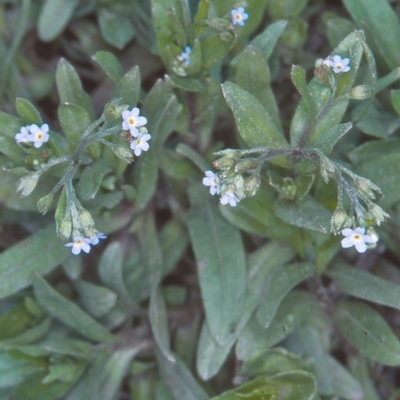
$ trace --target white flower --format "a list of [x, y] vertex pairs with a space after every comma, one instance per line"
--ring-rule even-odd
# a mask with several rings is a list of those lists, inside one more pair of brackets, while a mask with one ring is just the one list
[[142, 151], [147, 151], [150, 147], [147, 141], [151, 139], [151, 135], [147, 133], [142, 133], [138, 132], [138, 136], [137, 136], [136, 140], [135, 140], [131, 142], [130, 147], [134, 152], [135, 156], [140, 156]]
[[210, 186], [210, 195], [219, 194], [220, 190], [220, 180], [218, 176], [218, 175], [211, 171], [205, 171], [206, 178], [205, 176], [202, 181], [203, 185], [208, 186]]
[[72, 247], [71, 252], [75, 255], [81, 254], [80, 253], [82, 249], [85, 253], [89, 253], [91, 248], [90, 246], [91, 242], [91, 239], [84, 238], [80, 236], [76, 236], [75, 238], [74, 236], [73, 242], [65, 244], [66, 247]]
[[359, 253], [364, 253], [367, 249], [366, 243], [375, 244], [378, 240], [377, 236], [364, 235], [365, 229], [359, 227], [353, 230], [349, 228], [343, 229], [342, 233], [345, 237], [341, 242], [342, 248], [348, 248], [354, 245], [356, 249]]
[[29, 140], [34, 143], [34, 147], [39, 148], [41, 147], [43, 143], [47, 142], [49, 140], [49, 136], [48, 132], [50, 127], [46, 124], [44, 124], [39, 128], [37, 125], [33, 124], [29, 126], [29, 130], [31, 134], [30, 136], [29, 134]]
[[187, 67], [190, 63], [190, 54], [192, 51], [191, 47], [189, 46], [187, 46], [183, 52], [177, 57], [180, 62], [185, 62], [185, 63]]
[[15, 135], [15, 139], [17, 143], [26, 143], [31, 142], [30, 138], [31, 136], [28, 129], [30, 128], [28, 127], [21, 127], [20, 132]]
[[238, 7], [240, 8], [234, 9], [231, 11], [232, 21], [233, 24], [237, 24], [242, 26], [245, 24], [245, 20], [248, 19], [249, 15], [246, 13], [244, 8], [242, 7]]
[[347, 72], [350, 70], [350, 66], [348, 65], [351, 59], [347, 58], [342, 59], [340, 55], [336, 55], [331, 59], [326, 59], [323, 63], [324, 65], [332, 68], [335, 73], [342, 73]]
[[229, 203], [230, 206], [235, 207], [240, 200], [231, 192], [225, 192], [223, 196], [220, 199], [220, 203], [223, 205], [225, 205]]
[[140, 110], [139, 108], [135, 107], [130, 111], [128, 110], [123, 111], [122, 114], [123, 120], [122, 125], [122, 129], [125, 130], [129, 130], [131, 134], [135, 137], [139, 135], [139, 131], [138, 128], [147, 124], [147, 120], [144, 116], [139, 116]]
[[103, 234], [103, 233], [100, 232], [94, 235], [94, 236], [90, 238], [90, 244], [93, 245], [97, 245], [99, 243], [99, 239], [105, 239], [108, 237]]

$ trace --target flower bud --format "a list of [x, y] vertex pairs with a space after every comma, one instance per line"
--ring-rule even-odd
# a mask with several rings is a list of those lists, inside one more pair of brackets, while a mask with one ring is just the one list
[[95, 226], [94, 221], [91, 215], [86, 209], [82, 208], [79, 211], [79, 221], [81, 225], [85, 231]]
[[379, 238], [379, 237], [374, 228], [371, 227], [367, 229], [366, 234], [370, 236], [374, 239], [375, 239], [375, 243], [368, 243], [367, 246], [370, 249], [372, 249], [376, 247], [376, 243], [378, 242]]
[[288, 177], [284, 178], [283, 177], [283, 181], [281, 187], [280, 197], [283, 199], [293, 201], [296, 197], [297, 191], [297, 187], [292, 178]]
[[72, 222], [70, 216], [65, 216], [67, 217], [64, 217], [60, 224], [57, 228], [58, 234], [59, 237], [64, 240], [68, 240], [71, 236], [72, 228]]
[[242, 174], [252, 170], [255, 170], [259, 165], [259, 164], [256, 160], [252, 159], [241, 159], [237, 161], [235, 168], [235, 172], [238, 174]]
[[133, 161], [133, 157], [132, 152], [128, 149], [122, 146], [116, 145], [117, 146], [113, 146], [113, 150], [116, 156], [121, 159], [129, 163]]
[[221, 158], [213, 162], [213, 167], [220, 170], [230, 170], [230, 169], [235, 167], [237, 163], [237, 161], [241, 158], [240, 153], [236, 150], [228, 149], [217, 152], [213, 154], [217, 155], [222, 156]]
[[371, 225], [375, 225], [375, 224], [379, 226], [381, 222], [383, 222], [385, 219], [391, 217], [387, 213], [383, 211], [383, 209], [379, 206], [375, 204], [373, 204], [368, 207], [368, 217], [372, 217], [370, 218], [375, 222]]
[[244, 184], [244, 192], [246, 196], [246, 197], [250, 197], [254, 196], [257, 192], [260, 186], [261, 181], [259, 175], [253, 175], [248, 178], [245, 179]]
[[348, 216], [343, 207], [339, 206], [338, 206], [331, 218], [331, 230], [335, 235], [339, 233], [341, 229], [345, 227], [345, 224], [348, 219]]
[[39, 212], [43, 214], [44, 214], [47, 212], [53, 201], [53, 195], [49, 194], [39, 199], [39, 201], [37, 203], [37, 207]]
[[372, 88], [368, 85], [360, 85], [353, 88], [350, 93], [350, 98], [358, 100], [363, 100], [372, 97], [373, 93], [373, 92]]
[[32, 173], [27, 175], [26, 175], [20, 179], [17, 183], [17, 192], [21, 192], [21, 197], [25, 197], [29, 195], [35, 188], [38, 182], [40, 175], [36, 173]]
[[117, 109], [115, 105], [111, 103], [107, 103], [105, 106], [104, 111], [105, 120], [110, 121], [117, 118], [118, 116]]

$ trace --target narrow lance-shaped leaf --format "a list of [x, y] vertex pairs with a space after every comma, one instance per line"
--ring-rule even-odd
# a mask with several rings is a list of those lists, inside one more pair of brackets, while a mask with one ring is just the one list
[[64, 247], [62, 242], [55, 236], [55, 225], [51, 225], [43, 230], [18, 243], [0, 254], [0, 298], [6, 297], [14, 293], [31, 285], [36, 274], [46, 274], [56, 267], [68, 257], [69, 251]]
[[[79, 2], [78, 0], [46, 0], [41, 8], [38, 21], [38, 33], [41, 40], [45, 42], [49, 42], [55, 39], [62, 32], [69, 22], [72, 17], [73, 13]], [[57, 15], [57, 19], [53, 17]]]
[[87, 314], [75, 304], [61, 295], [50, 286], [43, 278], [36, 276], [34, 280], [34, 290], [36, 299], [43, 309], [47, 311], [52, 316], [89, 339], [102, 342], [111, 342], [115, 340], [111, 333]]
[[358, 349], [361, 353], [375, 361], [379, 362], [385, 365], [394, 366], [400, 365], [400, 343], [387, 323], [380, 314], [369, 306], [359, 302], [342, 301], [336, 309], [334, 317], [340, 329], [350, 343]]
[[257, 311], [257, 318], [259, 323], [263, 326], [267, 328], [271, 322], [281, 302], [290, 290], [307, 278], [310, 277], [315, 269], [311, 263], [294, 263], [284, 266], [276, 266], [267, 277], [262, 296], [260, 301], [260, 305]]
[[269, 147], [276, 148], [288, 146], [287, 142], [283, 135], [275, 125], [270, 115], [260, 102], [251, 94], [231, 82], [227, 82], [222, 85], [222, 90], [226, 100], [234, 115], [239, 132], [245, 142], [251, 147]]
[[72, 103], [81, 107], [88, 113], [91, 119], [94, 119], [95, 114], [92, 102], [90, 96], [84, 91], [78, 74], [73, 66], [69, 62], [62, 58], [57, 65], [56, 76], [56, 83], [61, 103]]
[[400, 310], [400, 285], [380, 278], [364, 270], [348, 265], [336, 263], [326, 271], [327, 275], [334, 279], [340, 289], [349, 294], [362, 299], [371, 301], [380, 304], [395, 308]]
[[279, 241], [270, 241], [269, 243], [251, 255], [248, 261], [248, 274], [247, 293], [242, 315], [238, 325], [235, 330], [235, 334], [229, 342], [222, 347], [213, 339], [206, 321], [204, 321], [200, 336], [197, 352], [197, 370], [202, 379], [207, 380], [214, 376], [220, 369], [235, 342], [250, 319], [259, 302], [265, 286], [265, 282], [269, 275], [274, 271], [276, 266], [281, 266], [294, 257], [295, 253], [291, 247]]
[[[397, 42], [400, 35], [400, 26], [398, 18], [391, 5], [385, 0], [344, 0], [343, 3], [360, 28], [365, 30], [372, 42], [376, 44], [377, 49], [382, 55], [388, 66], [393, 69], [399, 66], [400, 62], [400, 57], [398, 50]], [[376, 10], [379, 10], [379, 17], [377, 19]]]
[[190, 196], [192, 205], [189, 217], [189, 230], [197, 262], [199, 279], [206, 316], [212, 335], [220, 345], [224, 345], [231, 339], [234, 329], [240, 318], [244, 301], [246, 288], [246, 265], [243, 245], [239, 231], [224, 220], [219, 213], [217, 206], [203, 189], [193, 185], [190, 189]]

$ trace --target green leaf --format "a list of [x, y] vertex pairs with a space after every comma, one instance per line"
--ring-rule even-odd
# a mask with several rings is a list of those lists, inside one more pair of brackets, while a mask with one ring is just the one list
[[281, 123], [278, 109], [274, 95], [271, 88], [270, 75], [270, 71], [266, 60], [261, 52], [252, 46], [248, 46], [245, 51], [240, 54], [236, 69], [235, 80], [238, 86], [255, 96], [270, 114], [273, 121], [278, 129], [282, 131]]
[[308, 0], [270, 0], [268, 7], [269, 11], [273, 19], [291, 19], [299, 15], [304, 8], [307, 4]]
[[101, 159], [95, 162], [91, 165], [85, 167], [80, 178], [76, 188], [77, 193], [82, 199], [86, 200], [93, 199], [96, 195], [104, 178], [105, 175], [111, 172], [111, 168], [106, 161]]
[[400, 116], [400, 90], [391, 90], [390, 92], [392, 104], [398, 115], [399, 114]]
[[346, 368], [340, 364], [337, 360], [330, 356], [328, 356], [327, 360], [330, 371], [332, 376], [334, 389], [336, 394], [341, 398], [351, 400], [367, 399], [363, 397], [364, 393], [362, 386]]
[[106, 248], [101, 257], [99, 265], [99, 275], [102, 283], [118, 295], [123, 302], [130, 304], [131, 300], [130, 295], [126, 287], [123, 274], [123, 250], [120, 242], [113, 242]]
[[[215, 66], [222, 61], [222, 60], [228, 53], [234, 45], [236, 41], [236, 37], [235, 33], [231, 31], [230, 25], [229, 28], [222, 31], [217, 34], [207, 38], [201, 44], [201, 50], [203, 62], [202, 67], [204, 70], [210, 69]], [[223, 40], [221, 39], [221, 35], [223, 35]]]
[[342, 301], [338, 305], [334, 315], [335, 320], [348, 341], [363, 354], [373, 360], [389, 366], [396, 366], [400, 365], [400, 343], [387, 323], [380, 314], [369, 306], [359, 302]]
[[352, 163], [358, 166], [362, 164], [387, 155], [395, 153], [400, 153], [400, 138], [391, 138], [386, 140], [371, 140], [357, 147], [351, 151], [348, 155]]
[[135, 34], [134, 28], [131, 22], [128, 18], [114, 13], [105, 8], [101, 8], [98, 12], [98, 20], [101, 34], [104, 39], [107, 43], [112, 45], [119, 49], [123, 49], [128, 42], [132, 40]]
[[189, 225], [189, 231], [196, 258], [200, 285], [207, 321], [213, 336], [219, 344], [223, 345], [230, 341], [232, 333], [240, 318], [245, 297], [246, 285], [246, 267], [244, 250], [239, 231], [226, 222], [221, 216], [217, 206], [203, 189], [194, 186], [190, 188], [191, 208], [188, 221]]
[[25, 377], [32, 373], [31, 368], [34, 369], [23, 361], [15, 359], [6, 353], [0, 353], [0, 388], [3, 388], [16, 386], [25, 379]]
[[331, 396], [335, 394], [333, 383], [332, 374], [328, 364], [328, 351], [324, 346], [322, 333], [315, 327], [309, 325], [305, 325], [299, 327], [296, 331], [301, 339], [302, 344], [308, 356], [312, 361], [310, 362], [314, 368], [319, 394], [326, 396]]
[[362, 299], [371, 301], [380, 304], [395, 308], [400, 310], [400, 285], [378, 277], [362, 269], [344, 264], [336, 263], [326, 271], [327, 275], [334, 279], [339, 288], [346, 293]]
[[400, 200], [400, 175], [392, 172], [398, 170], [400, 167], [400, 153], [394, 153], [390, 154], [384, 155], [361, 165], [356, 171], [357, 174], [370, 180], [374, 183], [379, 186], [382, 191], [384, 196], [380, 203], [383, 208], [388, 208], [399, 200]]
[[96, 61], [100, 66], [109, 78], [114, 82], [116, 82], [123, 77], [124, 73], [123, 69], [121, 64], [117, 58], [113, 53], [106, 51], [97, 51], [91, 58]]
[[140, 89], [141, 81], [140, 72], [138, 66], [134, 66], [121, 78], [120, 78], [115, 87], [114, 94], [113, 96], [116, 98], [121, 98], [122, 104], [126, 104], [130, 106], [134, 106], [138, 103], [140, 94]]
[[45, 377], [46, 373], [39, 372], [30, 376], [16, 387], [15, 391], [14, 400], [53, 400], [57, 398], [61, 398], [71, 387], [73, 384], [73, 382], [65, 382], [57, 381], [47, 384], [43, 384], [42, 381]]
[[309, 263], [295, 263], [284, 266], [278, 264], [270, 273], [265, 284], [259, 307], [256, 314], [259, 323], [266, 328], [270, 325], [280, 304], [284, 298], [295, 286], [311, 276], [315, 270], [315, 267]]
[[150, 322], [154, 338], [160, 350], [164, 355], [170, 362], [175, 362], [175, 358], [172, 354], [170, 350], [170, 337], [169, 333], [167, 311], [164, 298], [159, 288], [155, 287], [152, 292], [150, 299], [150, 303], [149, 312]]
[[57, 319], [82, 335], [94, 341], [107, 342], [112, 342], [115, 340], [112, 334], [109, 333], [108, 330], [98, 323], [75, 304], [61, 295], [50, 286], [43, 278], [36, 276], [34, 280], [34, 287], [35, 297], [44, 310]]
[[15, 134], [17, 134], [20, 130], [20, 128], [24, 125], [23, 120], [12, 115], [6, 113], [2, 111], [0, 111], [0, 131], [3, 135], [13, 139], [14, 141], [15, 139]]
[[151, 290], [154, 291], [159, 284], [162, 277], [163, 263], [163, 257], [157, 231], [156, 224], [153, 214], [148, 212], [143, 214], [143, 218], [141, 221], [140, 231], [138, 232], [141, 248], [143, 260], [145, 264], [147, 277]]
[[327, 233], [330, 229], [330, 221], [331, 215], [329, 211], [319, 203], [314, 200], [311, 196], [306, 196], [301, 202], [291, 202], [280, 200], [274, 202], [274, 208], [276, 215], [288, 224], [320, 232]]
[[317, 390], [317, 386], [314, 378], [312, 374], [304, 371], [291, 371], [278, 374], [271, 377], [261, 376], [255, 379], [245, 383], [237, 388], [228, 391], [217, 397], [214, 397], [210, 400], [239, 400], [245, 398], [256, 400], [272, 400], [276, 399], [293, 400], [316, 400]]
[[262, 294], [264, 290], [266, 281], [277, 266], [280, 267], [292, 258], [295, 254], [294, 250], [289, 246], [279, 241], [271, 241], [249, 257], [248, 264], [247, 294], [241, 317], [235, 330], [235, 334], [229, 342], [222, 347], [213, 339], [206, 321], [205, 320], [201, 332], [197, 352], [197, 371], [203, 380], [207, 380], [214, 376], [218, 372], [229, 353], [231, 348], [250, 319], [260, 300]]
[[297, 291], [291, 291], [283, 300], [279, 306], [274, 318], [267, 329], [263, 328], [258, 322], [255, 316], [249, 322], [239, 338], [236, 347], [236, 355], [239, 359], [244, 361], [252, 359], [264, 351], [274, 346], [281, 341], [287, 336], [313, 312], [316, 312], [316, 308], [319, 307], [315, 300], [309, 293]]
[[104, 287], [100, 286], [81, 280], [74, 281], [74, 285], [78, 292], [80, 296], [84, 308], [92, 315], [97, 318], [102, 317], [112, 309], [116, 303], [118, 298], [116, 294], [110, 290]]
[[265, 59], [268, 60], [276, 44], [286, 27], [289, 21], [284, 20], [280, 20], [273, 23], [266, 28], [262, 33], [257, 36], [251, 41], [251, 45], [261, 51]]
[[46, 0], [41, 8], [38, 21], [38, 34], [40, 39], [45, 42], [50, 42], [59, 36], [67, 25], [71, 19], [75, 9], [79, 5], [79, 0]]
[[0, 299], [15, 293], [20, 290], [25, 288], [32, 284], [35, 274], [47, 274], [61, 263], [67, 258], [69, 252], [55, 235], [54, 229], [54, 225], [50, 225], [49, 227], [32, 235], [28, 238], [18, 243], [0, 254]]
[[62, 103], [72, 103], [83, 108], [89, 115], [92, 120], [95, 114], [92, 102], [90, 96], [84, 91], [78, 74], [72, 65], [64, 59], [61, 59], [58, 63], [56, 71], [56, 82], [61, 104]]
[[150, 150], [142, 155], [137, 162], [136, 166], [134, 173], [134, 184], [137, 191], [135, 199], [135, 204], [139, 209], [143, 207], [150, 201], [153, 196], [155, 192], [158, 179], [158, 159], [154, 153], [151, 147]]
[[18, 113], [18, 114], [24, 121], [24, 123], [29, 124], [35, 124], [40, 126], [43, 122], [42, 118], [41, 118], [40, 114], [33, 104], [27, 100], [22, 98], [17, 98], [16, 101], [16, 109]]
[[156, 152], [159, 152], [168, 136], [174, 131], [178, 116], [183, 108], [179, 103], [173, 91], [166, 83], [161, 80], [158, 80], [146, 96], [143, 106], [143, 114], [149, 117], [148, 131], [151, 132], [154, 143], [152, 143], [152, 147], [154, 147]]
[[[352, 17], [359, 27], [365, 30], [368, 35], [368, 40], [376, 45], [376, 49], [381, 53], [388, 66], [392, 69], [397, 68], [400, 63], [400, 56], [396, 42], [400, 36], [400, 27], [398, 18], [391, 5], [385, 0], [344, 0], [343, 2]], [[379, 8], [379, 18], [376, 18], [376, 11]]]
[[168, 50], [169, 46], [175, 44], [175, 40], [176, 30], [169, 15], [170, 8], [174, 8], [175, 11], [181, 26], [185, 26], [183, 18], [181, 4], [179, 0], [151, 0], [152, 9], [151, 12], [153, 24], [157, 40], [157, 47], [164, 64], [169, 68], [169, 52]]
[[89, 114], [81, 107], [75, 104], [64, 103], [59, 106], [58, 111], [58, 116], [60, 123], [69, 145], [71, 151], [75, 151], [76, 148], [80, 140], [82, 135], [91, 122]]
[[108, 360], [105, 366], [104, 373], [105, 379], [101, 381], [101, 387], [100, 391], [102, 400], [111, 400], [115, 399], [118, 395], [123, 380], [127, 374], [131, 363], [133, 358], [137, 355], [140, 350], [136, 348], [124, 348], [114, 352]]
[[291, 78], [294, 85], [301, 95], [307, 108], [312, 122], [314, 122], [315, 117], [317, 113], [317, 109], [313, 97], [313, 95], [309, 89], [306, 79], [306, 74], [305, 69], [298, 65], [293, 65], [291, 72]]
[[157, 361], [159, 372], [164, 383], [173, 395], [175, 399], [196, 400], [208, 400], [209, 397], [192, 375], [190, 371], [183, 362], [175, 357], [175, 362], [168, 360], [160, 351], [156, 351]]
[[222, 90], [226, 100], [234, 115], [240, 135], [249, 147], [270, 147], [274, 148], [287, 147], [287, 142], [283, 135], [275, 125], [271, 116], [259, 101], [252, 95], [231, 82], [225, 82], [222, 86]]
[[318, 148], [326, 155], [329, 155], [338, 141], [352, 128], [352, 122], [342, 124], [338, 125], [330, 129], [316, 138], [316, 139], [310, 146]]

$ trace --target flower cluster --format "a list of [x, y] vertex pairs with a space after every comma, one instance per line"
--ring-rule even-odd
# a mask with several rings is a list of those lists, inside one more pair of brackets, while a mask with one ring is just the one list
[[74, 255], [78, 255], [82, 251], [86, 252], [84, 253], [89, 253], [91, 249], [91, 245], [96, 245], [98, 244], [100, 239], [104, 239], [107, 237], [102, 233], [98, 233], [91, 237], [90, 239], [79, 236], [74, 237], [73, 242], [68, 243], [64, 246], [68, 247], [72, 247], [71, 251]]
[[145, 126], [147, 123], [147, 119], [144, 117], [139, 115], [140, 111], [138, 107], [134, 107], [131, 111], [127, 110], [123, 111], [122, 114], [123, 121], [122, 124], [122, 129], [128, 131], [132, 137], [132, 140], [130, 146], [136, 156], [140, 156], [142, 151], [147, 151], [150, 147], [147, 142], [152, 138]]
[[329, 57], [322, 62], [324, 66], [332, 68], [333, 72], [337, 74], [342, 73], [349, 72], [350, 68], [349, 64], [350, 60], [349, 58], [344, 58], [342, 59], [340, 55], [335, 55], [333, 58]]
[[238, 24], [238, 25], [243, 26], [245, 25], [245, 21], [248, 19], [249, 15], [246, 13], [244, 8], [242, 7], [238, 7], [237, 9], [233, 9], [231, 12], [232, 20], [233, 25]]
[[33, 143], [35, 148], [40, 148], [43, 144], [49, 140], [49, 133], [48, 135], [49, 127], [47, 124], [43, 124], [40, 128], [36, 124], [32, 124], [32, 125], [21, 127], [20, 132], [15, 135], [15, 139], [18, 144], [24, 143], [26, 144]]

